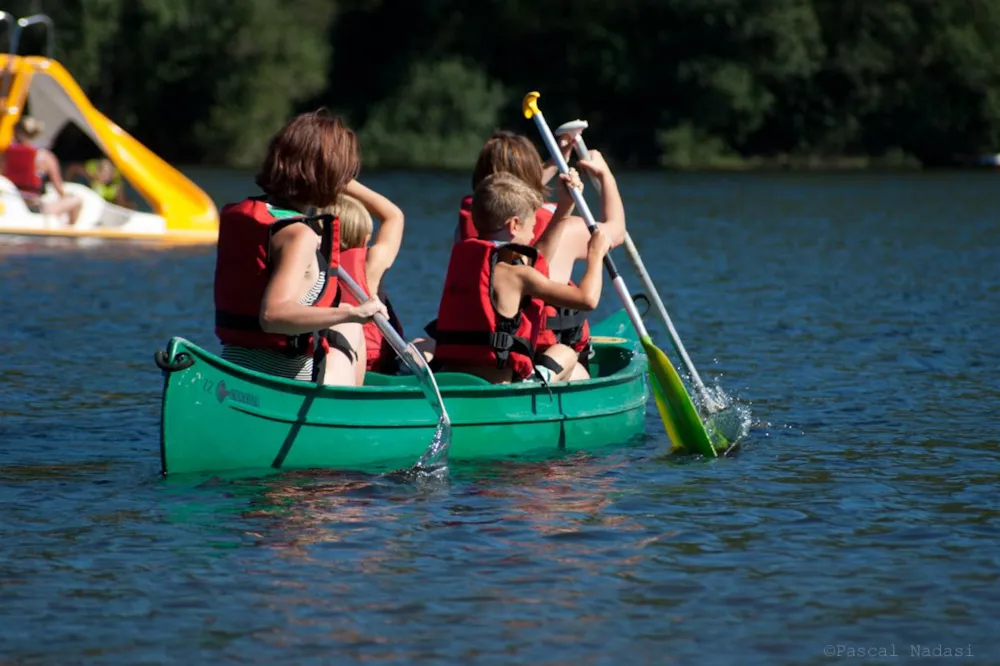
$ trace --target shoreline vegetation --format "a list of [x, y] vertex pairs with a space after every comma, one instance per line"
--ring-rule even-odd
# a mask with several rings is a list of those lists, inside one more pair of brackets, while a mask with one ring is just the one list
[[[359, 0], [237, 0], [222, 2], [108, 0], [74, 3], [45, 0], [10, 0], [6, 9], [18, 17], [43, 10], [56, 22], [56, 55], [101, 111], [169, 162], [245, 168], [258, 164], [269, 137], [294, 113], [326, 105], [359, 133], [364, 164], [370, 169], [467, 169], [494, 128], [513, 129], [541, 141], [519, 112], [522, 95], [537, 89], [547, 118], [555, 125], [576, 118], [588, 120], [587, 143], [608, 155], [618, 168], [694, 170], [820, 170], [905, 169], [970, 166], [1000, 149], [1000, 2], [985, 0], [773, 0], [756, 4], [742, 0], [579, 0], [540, 5], [523, 0], [498, 2]], [[53, 147], [66, 159], [86, 158], [96, 148], [80, 133], [65, 132]], [[26, 30], [21, 39], [21, 55], [44, 51], [45, 30]]]

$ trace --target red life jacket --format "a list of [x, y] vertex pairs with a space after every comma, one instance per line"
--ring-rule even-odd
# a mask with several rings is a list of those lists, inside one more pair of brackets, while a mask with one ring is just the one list
[[23, 192], [35, 194], [41, 194], [44, 189], [44, 184], [36, 166], [36, 161], [38, 149], [30, 145], [17, 143], [11, 143], [7, 149], [5, 156], [4, 176], [10, 180], [17, 188]]
[[[332, 215], [306, 216], [280, 219], [273, 216], [265, 203], [265, 197], [252, 197], [238, 203], [223, 206], [220, 217], [214, 288], [216, 333], [222, 344], [240, 346], [253, 349], [270, 349], [294, 356], [314, 353], [316, 346], [312, 334], [294, 335], [265, 333], [260, 327], [259, 316], [263, 295], [271, 275], [269, 252], [272, 235], [289, 224], [305, 223], [323, 238], [317, 256], [320, 268], [327, 271], [325, 285], [313, 306], [328, 307], [336, 305], [337, 287], [337, 268], [339, 260], [339, 219]], [[320, 345], [324, 351], [329, 349], [327, 338], [321, 335]], [[325, 221], [321, 229], [319, 221]]]
[[[373, 320], [362, 325], [366, 343], [367, 357], [366, 370], [390, 375], [396, 370], [398, 357]], [[340, 251], [340, 265], [358, 284], [369, 296], [373, 295], [367, 280], [366, 265], [368, 247], [344, 250]], [[387, 297], [384, 301], [387, 308], [389, 322], [402, 338], [404, 336], [403, 329]], [[350, 305], [359, 305], [359, 302], [349, 290], [343, 289], [342, 294], [342, 303]]]
[[[585, 313], [578, 310], [546, 306], [546, 327], [540, 332], [537, 344], [537, 350], [542, 351], [557, 343], [566, 344], [580, 354], [590, 346], [590, 329]], [[472, 196], [466, 196], [461, 202], [458, 225], [457, 242], [478, 237], [478, 232], [472, 221], [471, 212]], [[531, 244], [535, 245], [551, 221], [555, 209], [555, 204], [547, 203], [536, 211], [535, 234]]]
[[[470, 239], [455, 245], [452, 250], [437, 319], [429, 333], [436, 339], [435, 364], [441, 366], [449, 365], [511, 368], [515, 378], [524, 379], [533, 375], [535, 347], [539, 331], [544, 325], [544, 305], [539, 299], [526, 299], [518, 313], [512, 318], [504, 317], [497, 312], [492, 290], [493, 275], [500, 249], [493, 242]], [[502, 246], [527, 256], [538, 271], [547, 276], [548, 268], [544, 258], [532, 247], [510, 244]]]
[[[455, 243], [472, 238], [478, 238], [479, 234], [472, 220], [471, 209], [473, 196], [469, 195], [463, 198], [461, 202]], [[530, 244], [535, 245], [550, 222], [555, 211], [555, 204], [547, 203], [536, 210], [535, 219], [534, 236]]]

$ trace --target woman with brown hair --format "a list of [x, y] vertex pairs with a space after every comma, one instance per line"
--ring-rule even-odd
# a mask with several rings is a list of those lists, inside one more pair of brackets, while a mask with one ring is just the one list
[[340, 245], [338, 220], [330, 215], [310, 215], [315, 208], [333, 205], [360, 168], [356, 133], [345, 127], [340, 118], [321, 111], [297, 115], [272, 140], [255, 182], [265, 194], [222, 207], [215, 274], [216, 333], [223, 345], [222, 358], [244, 367], [285, 378], [326, 384], [355, 385], [358, 357], [366, 348], [361, 326], [378, 313], [386, 315], [386, 307], [375, 297], [357, 306], [340, 306], [337, 285]]

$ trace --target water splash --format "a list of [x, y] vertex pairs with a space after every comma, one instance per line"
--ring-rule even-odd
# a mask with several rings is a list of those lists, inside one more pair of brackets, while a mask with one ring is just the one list
[[447, 469], [451, 435], [451, 424], [442, 416], [439, 420], [433, 437], [427, 449], [414, 466], [415, 469], [432, 472], [438, 469]]
[[415, 483], [419, 486], [427, 484], [434, 487], [441, 485], [449, 477], [448, 452], [450, 447], [451, 429], [450, 423], [443, 417], [439, 419], [434, 435], [430, 443], [418, 461], [411, 467], [386, 472], [383, 477], [406, 483]]
[[421, 389], [439, 417], [438, 423], [430, 444], [421, 457], [412, 468], [417, 471], [434, 473], [438, 470], [447, 470], [448, 456], [451, 438], [451, 424], [443, 400], [431, 369], [422, 353], [411, 343], [406, 344], [406, 354], [400, 356], [412, 373], [416, 375], [420, 381]]
[[749, 434], [752, 421], [752, 413], [749, 404], [741, 402], [728, 394], [722, 387], [717, 376], [714, 384], [706, 387], [708, 398], [714, 405], [715, 410], [708, 410], [702, 397], [696, 393], [693, 400], [698, 411], [702, 414], [714, 445], [722, 452], [728, 453], [737, 449], [741, 440]]

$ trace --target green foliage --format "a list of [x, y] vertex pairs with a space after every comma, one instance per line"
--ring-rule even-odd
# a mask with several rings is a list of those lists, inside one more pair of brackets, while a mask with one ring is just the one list
[[[58, 56], [100, 109], [167, 159], [200, 161], [245, 166], [259, 162], [270, 136], [288, 119], [299, 102], [317, 94], [326, 86], [326, 69], [330, 56], [328, 29], [335, 8], [330, 0], [296, 0], [293, 4], [276, 0], [228, 0], [219, 3], [196, 0], [89, 0], [85, 2], [53, 4], [50, 14], [56, 23]], [[39, 52], [40, 39], [25, 44], [20, 53]], [[14, 11], [25, 14], [30, 3], [23, 2]]]
[[[57, 55], [103, 111], [167, 159], [246, 166], [258, 161], [270, 136], [292, 113], [324, 104], [345, 115], [359, 132], [366, 166], [469, 168], [485, 137], [497, 124], [536, 136], [519, 112], [520, 99], [528, 90], [540, 90], [545, 114], [554, 124], [576, 116], [589, 120], [588, 143], [605, 150], [619, 164], [689, 168], [777, 163], [799, 165], [863, 162], [873, 164], [946, 163], [960, 156], [1000, 150], [1000, 2], [989, 0], [577, 0], [396, 1], [392, 0], [229, 0], [220, 3], [197, 0], [10, 0], [5, 8], [19, 17], [42, 8], [57, 21]], [[22, 52], [41, 50], [43, 29], [24, 35]]]
[[455, 58], [432, 63], [420, 62], [413, 65], [398, 92], [376, 105], [359, 136], [366, 166], [424, 168], [429, 167], [462, 168], [474, 162], [483, 142], [497, 123], [499, 111], [505, 100], [503, 87], [490, 80], [480, 69], [468, 66]]
[[742, 161], [725, 143], [722, 138], [710, 134], [704, 130], [694, 127], [689, 121], [669, 130], [663, 130], [657, 133], [657, 141], [661, 150], [660, 163], [664, 167], [680, 169], [696, 168], [729, 167], [742, 165]]

